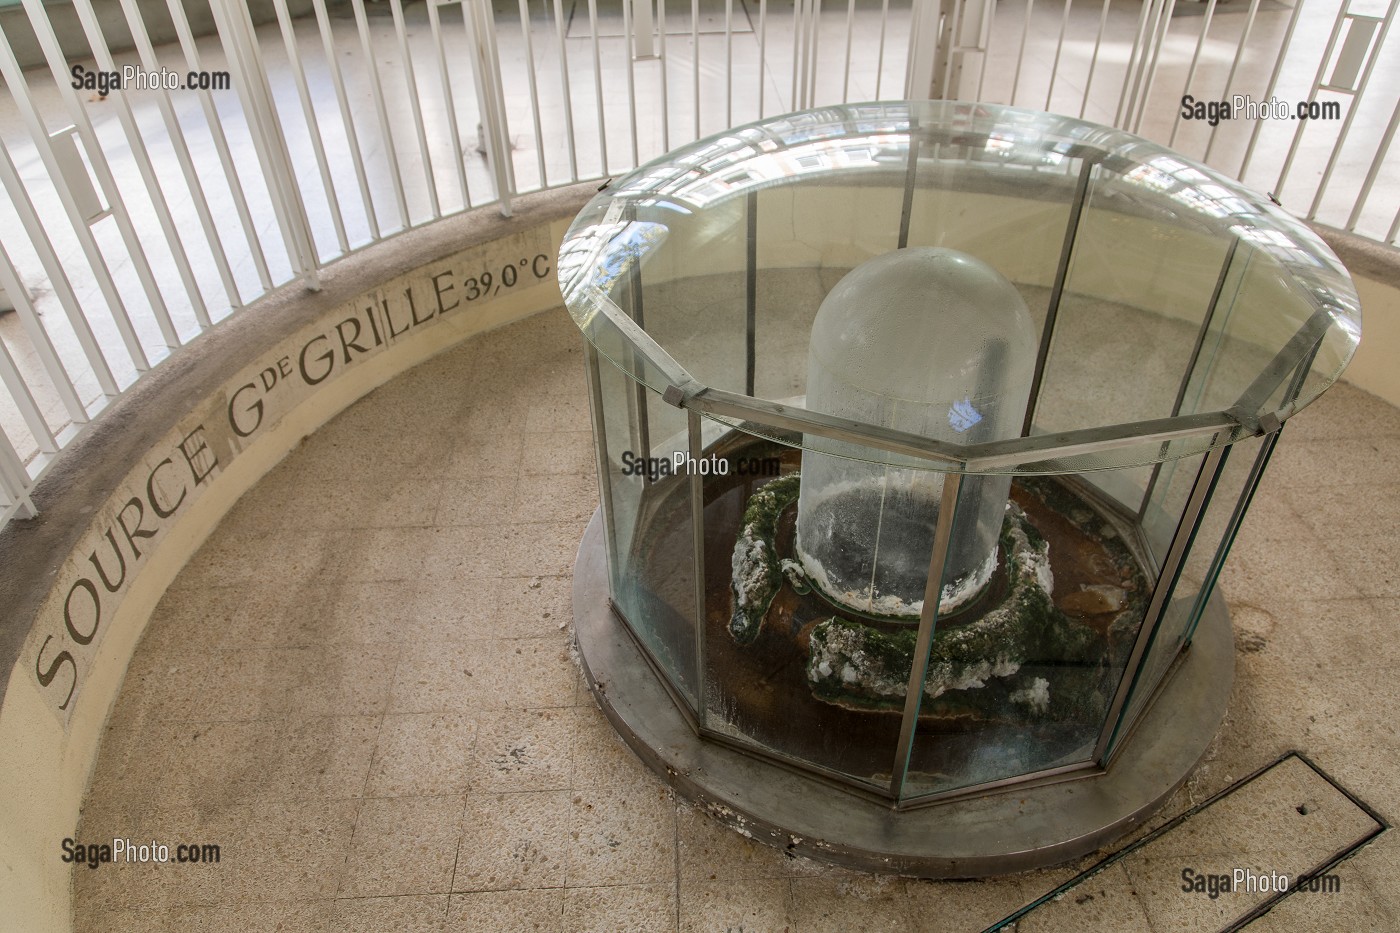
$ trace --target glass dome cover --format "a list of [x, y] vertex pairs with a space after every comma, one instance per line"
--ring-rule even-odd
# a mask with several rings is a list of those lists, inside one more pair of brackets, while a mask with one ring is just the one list
[[[949, 101], [845, 105], [771, 118], [693, 143], [616, 180], [587, 205], [565, 235], [557, 273], [569, 312], [600, 354], [669, 402], [784, 445], [906, 469], [964, 473], [1063, 473], [1142, 465], [1178, 459], [1272, 430], [1338, 379], [1360, 340], [1360, 308], [1349, 275], [1317, 235], [1263, 198], [1213, 170], [1131, 134], [1064, 117], [1005, 107]], [[846, 273], [872, 258], [910, 247], [943, 247], [966, 253], [1013, 283], [1030, 305], [1037, 346], [1028, 410], [1020, 430], [988, 440], [852, 414], [814, 394], [791, 360], [806, 360], [819, 302]]]
[[[956, 444], [1015, 439], [1022, 425], [1033, 377], [1037, 338], [1030, 314], [1015, 287], [990, 266], [960, 251], [937, 247], [911, 247], [885, 253], [863, 262], [839, 281], [821, 303], [813, 325], [808, 360], [807, 401], [810, 408]], [[945, 474], [867, 463], [859, 454], [840, 456], [811, 450], [804, 452], [795, 545], [809, 579], [839, 604], [869, 614], [917, 619], [921, 614]], [[975, 517], [961, 524], [948, 556], [950, 582], [939, 600], [944, 612], [960, 607], [983, 589], [993, 574], [1011, 479], [1009, 474], [971, 478], [965, 491]]]

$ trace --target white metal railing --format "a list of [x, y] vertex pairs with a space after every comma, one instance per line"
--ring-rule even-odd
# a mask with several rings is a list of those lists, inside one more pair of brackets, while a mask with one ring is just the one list
[[[507, 216], [516, 195], [615, 175], [703, 135], [788, 110], [878, 98], [945, 96], [1053, 110], [1139, 132], [1274, 194], [1285, 206], [1305, 217], [1394, 244], [1400, 231], [1400, 162], [1390, 153], [1400, 118], [1400, 40], [1390, 31], [1400, 0], [1298, 0], [1292, 8], [1246, 0], [844, 0], [518, 0], [495, 11], [486, 0], [274, 0], [275, 19], [255, 25], [243, 2], [208, 0], [216, 34], [195, 36], [185, 0], [73, 0], [89, 54], [69, 56], [41, 0], [21, 0], [46, 60], [26, 72], [8, 44], [0, 44], [0, 231], [0, 285], [16, 309], [0, 320], [0, 520], [33, 514], [27, 490], [62, 450], [108, 403], [199, 333], [274, 288], [295, 282], [315, 289], [320, 267], [403, 230], [488, 204]], [[1214, 105], [1237, 96], [1307, 105], [1325, 119], [1201, 120], [1181, 106], [1184, 95]], [[74, 85], [75, 65], [86, 72], [199, 73], [204, 90], [112, 90]], [[100, 24], [117, 10], [133, 35], [132, 50], [112, 50]], [[148, 38], [147, 17], [169, 17], [179, 41], [158, 47]]]

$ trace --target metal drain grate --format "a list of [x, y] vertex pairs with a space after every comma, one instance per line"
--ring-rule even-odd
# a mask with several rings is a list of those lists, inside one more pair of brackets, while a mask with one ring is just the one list
[[1335, 892], [1340, 881], [1328, 873], [1391, 827], [1385, 819], [1299, 751], [1290, 751], [988, 927], [983, 933], [1014, 930], [1020, 933], [1073, 929], [1085, 933], [1099, 929], [1115, 931], [1146, 927], [1205, 933], [1232, 933], [1260, 918], [1286, 898], [1300, 892]]

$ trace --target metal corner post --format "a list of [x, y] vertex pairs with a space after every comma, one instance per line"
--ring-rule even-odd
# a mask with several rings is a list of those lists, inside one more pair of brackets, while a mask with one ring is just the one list
[[[706, 667], [706, 640], [705, 635], [707, 619], [705, 568], [704, 501], [703, 477], [697, 469], [691, 468], [689, 477], [692, 520], [695, 591], [696, 715], [700, 729], [705, 727], [707, 705], [705, 701]], [[703, 458], [703, 425], [700, 413], [692, 409], [687, 409], [688, 446], [692, 463], [697, 463]]]
[[896, 801], [901, 799], [912, 750], [938, 613], [944, 571], [956, 515], [963, 475], [959, 473], [945, 474], [921, 617], [912, 661], [891, 781], [891, 793]]
[[594, 446], [606, 547], [608, 578], [612, 586], [618, 585], [614, 564], [616, 548], [615, 521], [607, 444], [606, 406], [603, 402], [599, 353], [590, 340], [584, 339], [584, 362], [588, 383], [588, 392], [595, 442]]
[[1060, 304], [1064, 293], [1074, 248], [1094, 169], [1098, 161], [1085, 155], [1082, 161], [1073, 200], [1071, 204], [1063, 242], [1049, 299], [1021, 433], [1023, 437], [1030, 435], [1043, 383]]
[[[1179, 416], [1201, 355], [1208, 334], [1213, 323], [1241, 241], [1238, 237], [1232, 237], [1209, 303], [1182, 374], [1170, 413], [1173, 418]], [[1146, 514], [1161, 473], [1162, 460], [1153, 465], [1151, 477], [1146, 485], [1136, 520], [1141, 524]], [[1164, 442], [1159, 451], [1164, 459], [1169, 451], [1169, 444]]]
[[1095, 761], [1106, 763], [1105, 757], [1123, 724], [1121, 720], [1130, 695], [1138, 686], [1146, 656], [1153, 644], [1164, 617], [1169, 598], [1177, 583], [1186, 558], [1200, 525], [1201, 519], [1230, 451], [1230, 444], [1212, 447], [1205, 455], [1162, 566], [1142, 622], [1111, 702], [1092, 756]]
[[1220, 573], [1247, 511], [1250, 506], [1263, 474], [1281, 435], [1281, 429], [1266, 435], [1251, 467], [1250, 472], [1205, 577], [1205, 582], [1200, 593], [1184, 638], [1184, 643], [1191, 643], [1206, 603], [1213, 592]]
[[745, 393], [751, 396], [755, 394], [756, 369], [756, 316], [757, 294], [757, 226], [758, 199], [756, 191], [750, 191], [746, 197], [746, 359]]

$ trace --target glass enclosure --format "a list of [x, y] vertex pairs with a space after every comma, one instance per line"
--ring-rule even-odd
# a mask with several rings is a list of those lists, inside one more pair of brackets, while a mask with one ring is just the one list
[[850, 105], [768, 119], [689, 146], [612, 183], [583, 210], [562, 243], [558, 273], [567, 305], [586, 340], [613, 605], [699, 734], [908, 806], [1029, 780], [1057, 779], [1106, 768], [1190, 639], [1282, 424], [1339, 377], [1360, 339], [1360, 309], [1346, 270], [1312, 232], [1239, 184], [1133, 135], [1066, 118], [981, 104], [925, 102]]

